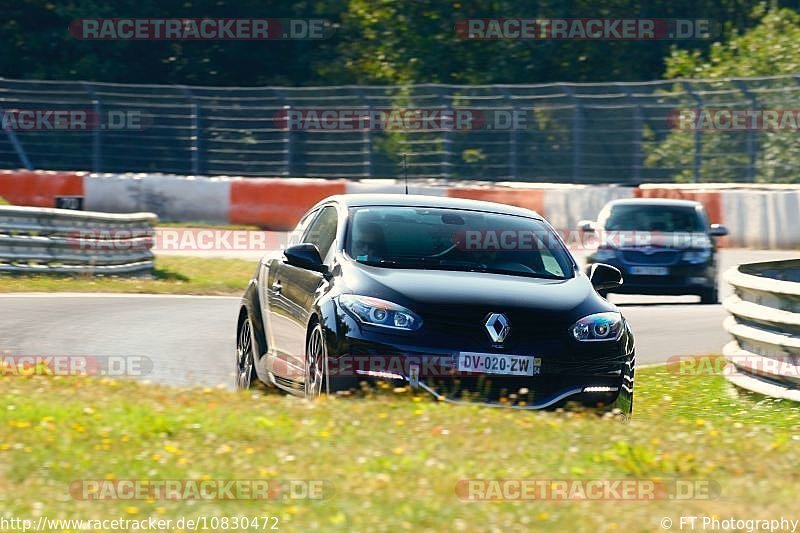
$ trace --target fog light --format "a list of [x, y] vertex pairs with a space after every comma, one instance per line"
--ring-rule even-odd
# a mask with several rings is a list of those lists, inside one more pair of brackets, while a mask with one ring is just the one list
[[591, 386], [583, 388], [583, 392], [612, 392], [620, 390], [618, 387], [606, 386]]

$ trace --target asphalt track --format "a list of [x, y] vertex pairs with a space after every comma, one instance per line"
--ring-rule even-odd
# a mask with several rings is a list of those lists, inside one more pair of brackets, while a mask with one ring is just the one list
[[[149, 381], [176, 385], [231, 386], [234, 360], [235, 321], [239, 299], [235, 297], [199, 297], [193, 296], [66, 294], [1, 294], [0, 299], [0, 355], [61, 355], [107, 357], [146, 357], [152, 361], [152, 371], [141, 377]], [[611, 300], [618, 304], [631, 324], [636, 336], [638, 364], [659, 363], [678, 356], [718, 353], [728, 339], [721, 325], [725, 314], [720, 305], [699, 305], [695, 297], [653, 297], [612, 295]], [[798, 253], [773, 251], [725, 250], [721, 253], [722, 270], [738, 263], [797, 257]], [[722, 296], [729, 294], [731, 289], [722, 285]]]

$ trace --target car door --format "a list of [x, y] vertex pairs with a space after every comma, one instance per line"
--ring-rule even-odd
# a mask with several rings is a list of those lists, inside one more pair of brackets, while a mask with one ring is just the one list
[[[302, 382], [305, 368], [305, 348], [307, 327], [315, 296], [321, 285], [327, 282], [321, 273], [296, 267], [282, 261], [274, 270], [270, 268], [269, 288], [271, 299], [276, 305], [271, 314], [275, 343], [275, 354], [271, 370], [275, 376], [295, 381]], [[329, 205], [321, 208], [316, 216], [305, 231], [300, 241], [316, 245], [322, 258], [329, 260], [332, 253], [338, 225], [338, 212], [335, 206]]]
[[[269, 357], [265, 369], [273, 374], [286, 375], [287, 371], [285, 361], [285, 354], [291, 350], [290, 346], [291, 342], [287, 338], [287, 332], [291, 331], [290, 306], [282, 290], [281, 281], [284, 277], [283, 269], [285, 265], [282, 252], [278, 252], [262, 260], [261, 285], [263, 307], [262, 314], [266, 322], [265, 326], [266, 330]], [[315, 209], [308, 212], [289, 235], [287, 242], [287, 247], [300, 243], [310, 224], [319, 213], [321, 209]]]

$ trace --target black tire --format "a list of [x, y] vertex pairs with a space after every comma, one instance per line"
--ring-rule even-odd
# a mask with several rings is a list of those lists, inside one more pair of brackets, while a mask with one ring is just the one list
[[700, 299], [700, 304], [715, 304], [719, 303], [718, 289], [714, 288], [705, 290], [699, 293]]
[[[330, 375], [327, 345], [323, 328], [318, 321], [314, 321], [309, 331], [306, 346], [306, 366], [304, 376], [304, 390], [311, 393], [306, 393], [306, 397], [317, 397], [322, 394], [328, 393], [333, 394], [337, 392], [358, 389], [359, 380], [355, 376], [349, 375]], [[309, 371], [314, 364], [319, 365], [314, 369], [315, 379], [310, 383], [312, 375]], [[322, 352], [312, 353], [320, 348]], [[319, 345], [317, 339], [322, 340]], [[311, 364], [307, 363], [311, 357]]]
[[607, 299], [609, 294], [609, 291], [607, 290], [597, 290], [598, 293], [602, 298]]
[[236, 367], [235, 386], [236, 390], [247, 390], [251, 388], [257, 380], [255, 370], [252, 339], [252, 328], [249, 316], [245, 312], [237, 327], [236, 346]]
[[324, 331], [319, 323], [315, 322], [310, 329], [307, 339], [306, 346], [304, 377], [304, 390], [306, 398], [315, 398], [328, 391], [326, 382], [327, 352]]

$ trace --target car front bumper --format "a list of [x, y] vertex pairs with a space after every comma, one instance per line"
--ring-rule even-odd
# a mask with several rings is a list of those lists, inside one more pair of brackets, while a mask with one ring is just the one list
[[633, 265], [616, 259], [600, 261], [593, 261], [591, 257], [588, 263], [601, 262], [616, 267], [623, 275], [623, 285], [614, 288], [610, 292], [625, 294], [676, 295], [700, 294], [713, 289], [717, 287], [717, 272], [713, 263], [697, 264], [680, 263], [675, 265], [664, 265], [668, 273], [664, 275], [640, 275], [632, 273], [632, 269], [640, 265]]
[[[332, 378], [345, 380], [394, 379], [429, 393], [438, 399], [456, 403], [465, 403], [521, 409], [544, 409], [560, 407], [569, 402], [576, 402], [584, 406], [612, 408], [620, 403], [629, 402], [632, 396], [635, 359], [632, 334], [627, 328], [620, 341], [610, 341], [604, 346], [589, 342], [579, 350], [568, 353], [544, 353], [535, 347], [530, 350], [514, 350], [515, 355], [541, 354], [541, 363], [536, 374], [519, 376], [458, 371], [456, 362], [459, 352], [476, 352], [469, 347], [431, 346], [418, 346], [415, 335], [382, 334], [373, 330], [366, 330], [350, 320], [334, 350], [328, 350]], [[454, 331], [450, 343], [458, 345], [459, 335]]]

